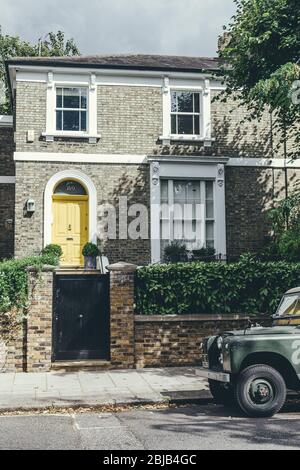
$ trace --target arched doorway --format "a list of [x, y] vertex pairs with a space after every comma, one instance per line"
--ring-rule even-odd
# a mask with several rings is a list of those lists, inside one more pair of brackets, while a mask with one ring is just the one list
[[62, 266], [83, 266], [82, 248], [89, 239], [89, 197], [86, 189], [81, 182], [74, 179], [66, 179], [59, 182], [54, 188], [52, 198], [52, 214], [53, 218], [52, 229], [52, 243], [60, 245], [63, 251], [61, 262]]

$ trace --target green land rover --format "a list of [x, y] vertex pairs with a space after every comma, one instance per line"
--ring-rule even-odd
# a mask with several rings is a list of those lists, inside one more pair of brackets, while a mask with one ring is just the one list
[[287, 389], [300, 391], [300, 286], [285, 293], [273, 318], [273, 325], [269, 327], [256, 327], [250, 326], [242, 330], [225, 332], [219, 335], [205, 338], [202, 344], [202, 367], [199, 371], [199, 375], [208, 379], [210, 390], [216, 403], [227, 405], [237, 404], [243, 412], [250, 416], [263, 417], [272, 416], [280, 410], [285, 402]]

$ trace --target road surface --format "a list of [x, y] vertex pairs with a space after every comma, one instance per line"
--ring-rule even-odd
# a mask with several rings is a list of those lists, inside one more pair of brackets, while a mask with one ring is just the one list
[[217, 405], [194, 406], [155, 410], [134, 410], [116, 413], [80, 413], [55, 415], [42, 415], [0, 416], [0, 449], [76, 449], [133, 450], [145, 449], [150, 450], [191, 450], [214, 449], [300, 449], [300, 403], [287, 405], [281, 413], [270, 419], [251, 419], [243, 417], [235, 410], [229, 410]]

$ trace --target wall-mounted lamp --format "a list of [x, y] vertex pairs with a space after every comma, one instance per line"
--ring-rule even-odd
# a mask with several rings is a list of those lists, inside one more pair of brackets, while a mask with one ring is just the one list
[[28, 214], [32, 214], [34, 213], [36, 209], [35, 205], [35, 201], [32, 199], [28, 199], [26, 203], [26, 211]]

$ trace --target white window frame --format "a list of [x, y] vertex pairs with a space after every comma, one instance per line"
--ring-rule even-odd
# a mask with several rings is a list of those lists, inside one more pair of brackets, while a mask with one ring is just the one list
[[[55, 90], [56, 97], [55, 114], [55, 128], [56, 132], [62, 132], [63, 134], [76, 132], [77, 133], [81, 133], [85, 135], [88, 134], [89, 124], [89, 97], [88, 86], [69, 86], [63, 85], [65, 86], [57, 85], [56, 83]], [[63, 108], [65, 107], [58, 108], [57, 105], [57, 89], [69, 89], [71, 88], [80, 90], [85, 89], [87, 92], [87, 104], [86, 108]], [[80, 130], [76, 131], [60, 130], [57, 129], [57, 111], [76, 111], [80, 114], [83, 110], [86, 114], [86, 130], [84, 131]], [[62, 123], [63, 125], [63, 120]]]
[[[199, 138], [204, 135], [203, 134], [203, 122], [202, 103], [203, 101], [202, 90], [189, 90], [191, 89], [186, 90], [171, 88], [170, 91], [171, 98], [170, 115], [170, 120], [172, 121], [172, 118], [173, 115], [178, 116], [198, 116], [199, 118], [199, 133], [185, 134], [172, 133], [172, 122], [171, 123], [170, 122], [171, 130], [171, 139], [181, 138], [182, 136], [186, 137], [195, 138]], [[173, 112], [172, 109], [172, 93], [176, 92], [175, 93], [185, 92], [189, 93], [198, 94], [199, 96], [199, 113], [191, 112], [177, 112], [179, 111]]]
[[[88, 139], [90, 143], [96, 143], [100, 136], [97, 131], [97, 87], [95, 74], [88, 75], [85, 81], [69, 81], [55, 80], [53, 73], [49, 72], [48, 75], [46, 105], [46, 132], [41, 133], [48, 142], [53, 142], [55, 137], [80, 138], [84, 138]], [[88, 88], [87, 99], [87, 131], [63, 131], [56, 130], [56, 88]]]
[[[211, 87], [209, 79], [204, 79], [200, 81], [201, 85], [192, 85], [188, 81], [186, 85], [176, 85], [173, 80], [170, 84], [169, 76], [165, 76], [163, 80], [163, 135], [159, 137], [163, 144], [168, 144], [172, 141], [185, 141], [189, 142], [198, 141], [203, 141], [205, 146], [211, 146], [211, 142], [215, 140], [212, 138], [211, 121]], [[183, 91], [196, 93], [200, 93], [200, 113], [201, 121], [200, 125], [201, 133], [200, 135], [184, 134], [172, 134], [171, 129], [171, 91]]]

